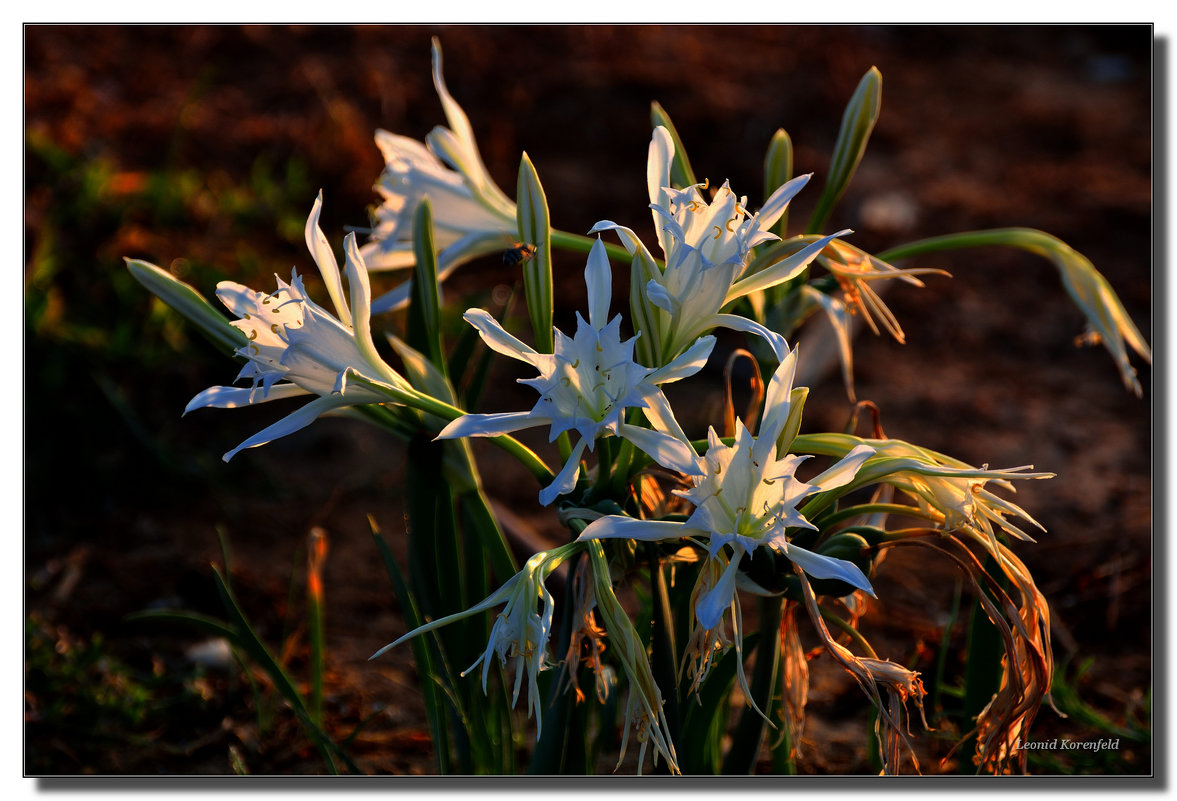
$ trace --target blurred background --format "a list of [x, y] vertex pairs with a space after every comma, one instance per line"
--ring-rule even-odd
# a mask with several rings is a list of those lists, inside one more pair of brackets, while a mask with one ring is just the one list
[[[469, 116], [490, 173], [512, 198], [521, 151], [535, 162], [557, 227], [581, 233], [603, 218], [629, 226], [653, 244], [645, 185], [650, 103], [657, 99], [673, 118], [697, 174], [762, 202], [764, 149], [779, 126], [793, 137], [796, 170], [816, 175], [792, 206], [797, 226], [816, 202], [845, 104], [869, 66], [883, 72], [883, 110], [863, 163], [828, 228], [854, 228], [853, 243], [872, 252], [925, 236], [1006, 225], [1040, 228], [1065, 240], [1104, 273], [1147, 338], [1151, 338], [1151, 29], [1147, 26], [1076, 27], [761, 26], [25, 27], [25, 771], [35, 774], [319, 773], [319, 755], [263, 675], [238, 665], [217, 642], [192, 629], [125, 619], [128, 614], [167, 607], [223, 617], [209, 563], [229, 573], [243, 610], [293, 675], [306, 674], [304, 605], [307, 537], [316, 526], [326, 535], [327, 722], [349, 748], [364, 773], [430, 773], [434, 765], [408, 650], [368, 663], [367, 655], [405, 631], [365, 519], [371, 514], [397, 549], [405, 450], [392, 438], [351, 421], [329, 420], [224, 464], [220, 455], [285, 412], [268, 408], [180, 413], [200, 389], [231, 382], [238, 369], [126, 273], [123, 256], [155, 262], [208, 295], [226, 278], [264, 289], [295, 265], [319, 293], [302, 230], [317, 191], [325, 193], [321, 225], [338, 250], [346, 226], [366, 226], [382, 161], [371, 136], [377, 127], [418, 138], [445, 121], [430, 79], [430, 37], [441, 37], [448, 87]], [[1085, 325], [1048, 262], [1010, 250], [977, 250], [920, 259], [954, 274], [887, 294], [908, 342], [860, 335], [855, 350], [857, 397], [878, 403], [885, 432], [991, 468], [1032, 464], [1059, 477], [1021, 487], [1017, 499], [1048, 531], [1018, 549], [1049, 601], [1066, 720], [1044, 708], [1034, 733], [1042, 739], [1119, 739], [1118, 751], [1032, 754], [1033, 773], [1151, 773], [1151, 370], [1137, 361], [1145, 399], [1127, 393], [1104, 349], [1074, 346]], [[895, 559], [879, 570], [880, 598], [862, 627], [905, 665], [927, 666], [943, 642], [963, 641], [963, 620], [949, 615], [959, 585], [950, 568]], [[868, 773], [867, 705], [859, 690], [816, 666], [800, 770], [813, 773]], [[486, 471], [490, 493], [526, 539], [560, 537], [556, 520], [534, 511], [534, 489], [517, 475]], [[836, 371], [812, 389], [802, 430], [842, 430], [851, 409]], [[482, 303], [488, 288], [515, 279], [494, 257], [462, 267], [445, 286], [451, 304]], [[566, 318], [583, 303], [583, 259], [559, 255], [555, 267]], [[958, 760], [940, 763], [953, 739], [925, 733], [928, 772], [959, 770]], [[702, 417], [720, 404], [719, 384], [696, 399]], [[968, 654], [953, 649], [947, 669], [959, 672]]]

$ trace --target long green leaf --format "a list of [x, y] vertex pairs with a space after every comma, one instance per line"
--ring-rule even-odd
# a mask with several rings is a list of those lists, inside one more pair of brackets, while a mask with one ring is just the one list
[[329, 771], [334, 774], [339, 772], [331, 753], [335, 750], [331, 740], [314, 720], [295, 684], [258, 636], [230, 591], [221, 572], [214, 567], [214, 576], [218, 592], [230, 618], [230, 625], [237, 631], [237, 643], [269, 677], [285, 700], [300, 719], [320, 750]]
[[[780, 671], [781, 617], [782, 599], [773, 597], [759, 598], [761, 640], [757, 652], [753, 680], [751, 685], [752, 699], [763, 709], [771, 709], [775, 688], [775, 680]], [[724, 774], [750, 774], [754, 769], [764, 741], [769, 721], [746, 701], [723, 766]]]
[[1058, 270], [1065, 288], [1085, 315], [1091, 330], [1110, 353], [1118, 368], [1125, 387], [1138, 396], [1142, 397], [1142, 388], [1129, 361], [1126, 345], [1130, 347], [1142, 358], [1151, 365], [1151, 348], [1133, 322], [1110, 284], [1088, 259], [1057, 238], [1042, 231], [1028, 228], [1003, 228], [959, 233], [925, 239], [903, 245], [878, 254], [877, 258], [887, 261], [939, 251], [987, 246], [1015, 247], [1050, 260]]
[[437, 276], [437, 263], [430, 201], [427, 197], [422, 199], [413, 217], [413, 248], [416, 261], [411, 289], [406, 332], [407, 341], [417, 350], [427, 355], [434, 366], [444, 374], [447, 368], [441, 339], [439, 287]]
[[[738, 657], [736, 649], [730, 648], [715, 664], [698, 690], [697, 697], [688, 698], [684, 703], [686, 709], [681, 730], [684, 752], [680, 757], [683, 770], [686, 774], [719, 773], [721, 765], [721, 741], [727, 704], [736, 676]], [[752, 633], [744, 638], [744, 649], [747, 653], [756, 647], [761, 637], [761, 633]]]
[[[448, 775], [452, 769], [447, 722], [438, 693], [438, 687], [430, 678], [438, 674], [426, 640], [422, 638], [414, 638], [410, 642], [420, 681], [421, 690], [434, 747], [435, 757], [439, 774]], [[410, 632], [425, 623], [401, 570], [374, 520], [369, 516], [369, 523], [374, 539], [391, 582], [406, 625]]]

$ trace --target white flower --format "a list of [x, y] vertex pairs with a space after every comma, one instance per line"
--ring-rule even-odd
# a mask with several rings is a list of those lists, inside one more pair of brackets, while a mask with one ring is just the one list
[[[644, 285], [646, 301], [659, 311], [647, 308], [655, 330], [648, 333], [658, 344], [660, 361], [671, 359], [697, 338], [718, 325], [755, 334], [769, 342], [780, 361], [789, 350], [784, 338], [750, 319], [720, 312], [724, 306], [741, 297], [787, 281], [799, 273], [834, 238], [851, 232], [847, 229], [803, 246], [797, 252], [752, 274], [745, 275], [752, 247], [779, 237], [769, 231], [811, 176], [799, 176], [777, 189], [757, 214], [748, 215], [746, 198], [737, 198], [726, 181], [709, 203], [700, 192], [706, 183], [679, 190], [670, 187], [670, 166], [675, 148], [665, 127], [655, 128], [649, 151], [647, 182], [657, 238], [665, 257], [665, 268], [652, 267], [654, 273]], [[652, 259], [633, 231], [605, 220], [596, 224], [590, 233], [614, 229], [630, 253], [640, 255], [652, 264]]]
[[439, 435], [440, 439], [468, 436], [495, 436], [530, 427], [550, 425], [550, 442], [565, 431], [576, 430], [581, 436], [554, 482], [540, 492], [540, 502], [545, 505], [574, 488], [579, 471], [579, 463], [586, 447], [591, 451], [597, 438], [613, 435], [625, 438], [662, 464], [681, 464], [694, 452], [675, 436], [624, 422], [626, 408], [666, 405], [665, 397], [657, 385], [685, 378], [702, 368], [714, 344], [714, 337], [702, 337], [679, 358], [658, 369], [645, 368], [633, 360], [634, 339], [620, 340], [620, 315], [607, 322], [612, 278], [603, 242], [598, 239], [589, 252], [585, 274], [588, 293], [589, 321], [577, 314], [578, 328], [573, 339], [554, 328], [554, 354], [539, 353], [504, 330], [494, 318], [481, 309], [469, 309], [464, 316], [493, 350], [532, 365], [540, 376], [520, 381], [535, 388], [541, 397], [529, 412], [465, 415], [448, 424]]
[[[478, 256], [511, 247], [517, 232], [516, 207], [494, 182], [481, 159], [469, 120], [448, 91], [442, 75], [441, 44], [433, 39], [433, 80], [450, 127], [437, 126], [426, 138], [425, 143], [379, 129], [374, 137], [385, 159], [385, 168], [374, 188], [384, 200], [375, 211], [375, 226], [369, 241], [360, 249], [369, 270], [386, 270], [412, 266], [415, 261], [412, 242], [413, 218], [423, 196], [431, 201], [439, 279], [443, 279], [457, 266]], [[409, 291], [407, 283], [373, 302], [373, 312], [385, 311], [407, 302]]]
[[711, 558], [727, 562], [721, 574], [696, 602], [696, 616], [703, 629], [715, 628], [734, 598], [740, 558], [763, 547], [778, 551], [815, 578], [835, 578], [874, 594], [869, 581], [857, 566], [847, 561], [813, 553], [789, 542], [789, 528], [815, 528], [796, 508], [810, 495], [844, 486], [853, 480], [861, 464], [874, 454], [874, 449], [865, 445], [855, 448], [842, 459], [808, 483], [795, 478], [796, 468], [806, 457], [777, 453], [777, 440], [788, 421], [793, 377], [796, 363], [795, 351], [790, 351], [777, 369], [768, 387], [760, 437], [753, 437], [739, 420], [734, 444], [725, 446], [713, 429], [709, 430], [709, 447], [705, 457], [696, 457], [697, 464], [679, 467], [696, 467], [692, 490], [676, 492], [696, 506], [687, 521], [645, 521], [617, 515], [603, 517], [589, 524], [579, 539], [622, 538], [653, 541], [689, 537], [705, 541]]
[[496, 618], [484, 653], [461, 674], [465, 676], [481, 664], [482, 685], [485, 694], [491, 666], [496, 656], [504, 668], [512, 661], [515, 668], [512, 705], [517, 701], [524, 673], [528, 678], [528, 715], [535, 714], [538, 734], [542, 727], [540, 695], [538, 674], [554, 664], [548, 653], [555, 600], [544, 584], [551, 573], [580, 547], [568, 544], [534, 554], [519, 572], [484, 600], [466, 610], [439, 619], [423, 625], [378, 650], [370, 659], [375, 659], [396, 646], [414, 637], [503, 604], [504, 608]]
[[231, 324], [247, 335], [248, 343], [236, 352], [247, 361], [236, 379], [250, 379], [250, 387], [214, 386], [196, 395], [186, 407], [185, 413], [203, 407], [231, 408], [296, 396], [313, 395], [318, 397], [278, 422], [262, 430], [223, 455], [226, 462], [242, 449], [259, 446], [305, 427], [322, 414], [350, 405], [387, 402], [400, 390], [410, 389], [408, 383], [381, 359], [375, 349], [370, 330], [370, 293], [367, 271], [351, 233], [345, 240], [345, 263], [351, 304], [344, 298], [339, 266], [318, 224], [322, 200], [321, 192], [316, 200], [306, 226], [306, 240], [326, 284], [337, 313], [333, 315], [308, 297], [301, 278], [293, 272], [290, 284], [278, 278], [278, 290], [267, 295], [233, 282], [220, 282], [216, 296], [238, 317]]
[[932, 517], [940, 518], [945, 529], [951, 531], [964, 530], [982, 534], [988, 539], [994, 539], [994, 523], [1016, 539], [1033, 541], [1011, 518], [1019, 518], [1044, 531], [1044, 527], [1020, 506], [997, 495], [984, 487], [989, 482], [1011, 492], [1015, 491], [1012, 480], [1040, 480], [1054, 477], [1053, 473], [1033, 471], [1032, 465], [990, 470], [986, 464], [978, 468], [899, 440], [870, 441], [880, 457], [890, 460], [880, 467], [887, 472], [879, 479], [913, 496], [922, 511]]

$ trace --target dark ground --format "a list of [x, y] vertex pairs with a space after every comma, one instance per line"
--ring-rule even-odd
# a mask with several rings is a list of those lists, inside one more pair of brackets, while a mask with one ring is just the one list
[[[697, 172], [760, 201], [763, 150], [777, 126], [794, 138], [797, 171], [817, 174], [795, 203], [795, 226], [816, 201], [844, 104], [868, 66], [884, 74], [883, 111], [866, 159], [829, 228], [853, 227], [855, 243], [871, 252], [924, 236], [1011, 224], [1045, 229], [1087, 256], [1107, 276], [1150, 341], [1151, 31], [1144, 28], [656, 27], [132, 28], [26, 27], [25, 481], [26, 771], [33, 774], [107, 774], [318, 773], [323, 763], [273, 693], [262, 686], [260, 703], [238, 669], [198, 668], [190, 657], [203, 637], [184, 628], [126, 621], [131, 612], [171, 606], [222, 616], [208, 563], [222, 564], [217, 529], [230, 545], [232, 586], [263, 637], [305, 678], [306, 636], [300, 625], [306, 536], [314, 525], [327, 530], [327, 716], [340, 737], [375, 712], [350, 749], [365, 773], [429, 773], [434, 765], [407, 650], [370, 664], [365, 657], [404, 630], [366, 528], [371, 513], [395, 544], [403, 527], [399, 491], [405, 452], [395, 441], [349, 421], [328, 421], [223, 465], [220, 454], [276, 417], [271, 408], [179, 414], [192, 394], [233, 377], [237, 368], [152, 303], [121, 266], [124, 255], [168, 265], [207, 294], [226, 276], [264, 289], [272, 272], [311, 268], [301, 229], [317, 189], [324, 189], [323, 228], [337, 245], [344, 224], [363, 224], [381, 162], [370, 135], [377, 126], [419, 138], [444, 120], [429, 79], [429, 37], [442, 37], [450, 89], [469, 114], [490, 172], [512, 197], [520, 152], [526, 150], [541, 174], [557, 227], [580, 232], [607, 217], [652, 240], [644, 186], [649, 103], [657, 99], [672, 115]], [[987, 250], [926, 260], [954, 274], [887, 295], [909, 342], [860, 336], [855, 353], [858, 395], [880, 404], [886, 433], [994, 467], [1032, 464], [1059, 477], [1023, 487], [1016, 498], [1048, 531], [1019, 550], [1051, 604], [1059, 669], [1098, 718], [1042, 712], [1034, 737], [1086, 741], [1134, 731], [1102, 762], [1061, 754], [1031, 763], [1032, 772], [1148, 774], [1152, 674], [1151, 371], [1138, 363], [1146, 399], [1126, 393], [1105, 351], [1072, 345], [1084, 325], [1049, 264], [1019, 253]], [[950, 569], [890, 559], [879, 573], [880, 600], [862, 627], [895, 661], [917, 665], [940, 641], [956, 582]], [[823, 671], [817, 660], [802, 773], [867, 773], [865, 705], [858, 689]], [[486, 470], [491, 493], [548, 537], [559, 534], [555, 521], [532, 513], [534, 490], [517, 476]], [[835, 374], [814, 389], [806, 408], [805, 430], [839, 430], [849, 409]], [[461, 269], [447, 286], [453, 300], [510, 276], [493, 260]], [[582, 260], [557, 259], [569, 310], [582, 304]], [[928, 735], [930, 753], [942, 757], [947, 748]]]

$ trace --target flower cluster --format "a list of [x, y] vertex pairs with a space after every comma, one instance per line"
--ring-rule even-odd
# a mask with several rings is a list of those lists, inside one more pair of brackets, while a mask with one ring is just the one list
[[[469, 120], [446, 88], [437, 41], [433, 44], [433, 81], [450, 127], [435, 127], [424, 143], [380, 130], [375, 137], [386, 163], [375, 189], [382, 198], [368, 243], [343, 238], [344, 271], [319, 225], [322, 197], [315, 200], [304, 235], [335, 312], [312, 301], [298, 273], [267, 294], [227, 281], [216, 288], [233, 321], [209, 311], [196, 293], [145, 262], [127, 262], [136, 276], [244, 360], [237, 386], [213, 386], [186, 406], [230, 408], [304, 395], [310, 402], [231, 449], [224, 458], [293, 433], [322, 415], [352, 407], [429, 454], [446, 453], [437, 493], [410, 513], [409, 533], [439, 540], [410, 550], [418, 595], [441, 594], [431, 585], [456, 575], [460, 612], [438, 599], [419, 616], [411, 596], [400, 601], [416, 627], [376, 653], [499, 607], [479, 656], [460, 675], [479, 669], [484, 694], [500, 682], [514, 706], [526, 677], [528, 709], [543, 744], [542, 714], [551, 709], [567, 724], [569, 703], [583, 701], [576, 672], [591, 672], [602, 704], [619, 681], [626, 685], [621, 756], [632, 732], [640, 744], [639, 772], [648, 748], [674, 772], [716, 766], [720, 746], [682, 748], [686, 740], [715, 734], [718, 712], [677, 715], [678, 699], [716, 699], [713, 668], [728, 649], [736, 649], [727, 682], [738, 681], [747, 711], [769, 720], [779, 655], [791, 683], [782, 696], [784, 728], [794, 737], [803, 723], [808, 671], [796, 620], [805, 612], [826, 654], [853, 676], [879, 712], [877, 728], [885, 769], [898, 772], [912, 703], [922, 714], [923, 686], [917, 672], [878, 656], [856, 629], [857, 618], [877, 592], [871, 573], [884, 549], [915, 543], [955, 561], [974, 583], [1006, 646], [1001, 690], [979, 718], [977, 762], [999, 770], [1018, 758], [1011, 744], [1026, 732], [1050, 686], [1051, 666], [1047, 604], [1007, 542], [1030, 539], [1018, 522], [1042, 528], [1026, 511], [992, 490], [1014, 491], [1014, 481], [1052, 477], [1029, 466], [990, 471], [884, 435], [800, 434], [807, 387], [796, 386], [798, 349], [763, 310], [776, 299], [797, 315], [824, 308], [835, 322], [851, 397], [849, 316], [860, 311], [868, 326], [903, 341], [902, 327], [870, 284], [892, 278], [920, 287], [919, 275], [944, 273], [931, 268], [898, 268], [844, 241], [850, 230], [783, 238], [786, 210], [812, 176], [779, 175], [758, 210], [730, 187], [675, 175], [680, 146], [671, 127], [654, 126], [645, 165], [655, 253], [635, 230], [602, 219], [584, 236], [552, 230], [539, 178], [522, 172], [518, 205], [496, 187], [481, 159]], [[459, 264], [505, 249], [523, 263], [545, 254], [522, 272], [535, 346], [528, 345], [484, 308], [468, 308], [462, 316], [490, 351], [526, 364], [535, 374], [518, 380], [539, 394], [528, 411], [487, 411], [448, 374], [438, 310], [441, 282]], [[493, 438], [540, 479], [539, 498], [569, 530], [563, 545], [533, 554], [519, 570], [482, 494], [469, 437]], [[735, 417], [729, 388], [723, 432], [708, 424], [689, 436], [663, 387], [699, 377], [717, 348], [719, 328], [750, 336], [771, 376], [765, 387], [756, 376], [753, 405], [743, 419]], [[1069, 287], [1097, 322], [1131, 386], [1124, 342], [1146, 355], [1147, 345], [1087, 268], [1069, 270]], [[578, 312], [572, 337], [552, 325], [550, 250], [555, 243], [583, 254], [587, 317]], [[386, 362], [372, 335], [371, 315], [410, 304], [406, 338], [388, 335], [408, 379]], [[762, 629], [755, 679], [746, 676], [741, 594], [759, 596]], [[629, 259], [629, 319], [610, 315], [614, 260]], [[542, 427], [561, 453], [557, 468], [509, 435]], [[373, 301], [369, 273], [410, 267], [414, 278]], [[618, 596], [644, 571], [644, 627]], [[432, 676], [467, 725], [472, 725], [452, 675]], [[555, 615], [561, 594], [576, 601], [555, 658]], [[421, 647], [422, 670], [449, 663], [444, 647]], [[568, 675], [544, 695], [539, 675], [562, 661]], [[839, 138], [840, 181], [849, 158], [857, 128]], [[869, 110], [877, 83], [865, 81], [852, 103]], [[666, 575], [686, 584], [672, 609]], [[920, 520], [922, 527], [888, 528], [889, 516]], [[487, 595], [487, 562], [503, 584]], [[552, 592], [546, 583], [558, 574], [569, 592]], [[655, 471], [673, 492], [653, 491]], [[830, 276], [811, 281], [810, 267], [823, 267]], [[475, 533], [456, 535], [459, 518]]]

